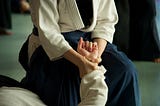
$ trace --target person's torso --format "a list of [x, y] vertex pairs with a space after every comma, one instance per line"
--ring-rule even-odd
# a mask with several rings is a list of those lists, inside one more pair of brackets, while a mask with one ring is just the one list
[[[51, 2], [53, 3], [57, 3], [57, 8], [59, 15], [58, 13], [59, 20], [58, 24], [59, 24], [61, 31], [62, 32], [67, 32], [76, 30], [80, 30], [82, 29], [84, 31], [92, 31], [94, 28], [96, 24], [96, 18], [95, 18], [97, 14], [98, 8], [98, 1], [95, 2], [97, 3], [92, 3], [93, 0], [85, 0], [87, 1], [81, 0], [58, 0], [55, 2]], [[31, 9], [31, 14], [33, 23], [37, 26], [38, 25], [37, 16], [38, 18], [38, 13], [36, 13], [36, 12], [38, 8], [36, 7], [40, 7], [40, 3], [38, 1], [34, 0], [29, 0], [32, 2]], [[50, 4], [51, 6], [53, 5], [51, 4]], [[94, 12], [94, 17], [93, 15]], [[94, 5], [95, 4], [97, 5]]]

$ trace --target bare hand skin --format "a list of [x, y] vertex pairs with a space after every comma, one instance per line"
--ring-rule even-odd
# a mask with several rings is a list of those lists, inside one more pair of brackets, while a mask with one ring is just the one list
[[74, 50], [72, 49], [68, 50], [64, 55], [64, 59], [65, 58], [74, 64], [79, 68], [80, 76], [81, 78], [88, 73], [90, 73], [92, 71], [97, 69], [98, 64], [96, 63], [94, 63], [88, 60], [83, 56]]
[[[74, 51], [76, 50], [71, 49], [64, 54], [64, 58], [65, 58], [74, 64], [79, 68], [80, 76], [81, 78], [85, 75], [97, 69], [98, 67], [98, 63], [102, 62], [101, 61], [101, 55], [103, 52], [107, 43], [105, 40], [101, 39], [95, 39], [95, 42], [83, 41], [83, 40], [81, 37], [80, 40], [78, 44], [77, 50], [78, 52]], [[98, 47], [102, 45], [103, 45], [102, 47]]]
[[[97, 43], [87, 41], [83, 41], [83, 38], [79, 38], [81, 39], [79, 40], [77, 49], [78, 53], [79, 53], [83, 56], [85, 56], [83, 57], [89, 61], [90, 62], [87, 62], [86, 65], [87, 67], [83, 68], [84, 69], [79, 68], [80, 74], [82, 77], [86, 74], [87, 74], [95, 70], [97, 68], [93, 69], [88, 67], [88, 66], [89, 66], [91, 65], [87, 65], [88, 63], [92, 64], [93, 64], [97, 67], [99, 62], [101, 61], [98, 57], [98, 48]], [[82, 70], [85, 69], [87, 70]]]
[[105, 49], [107, 44], [107, 41], [103, 39], [97, 38], [96, 39], [95, 37], [94, 42], [97, 42], [98, 48], [98, 57], [102, 57], [101, 56]]
[[81, 39], [79, 40], [77, 49], [78, 53], [79, 53], [83, 56], [84, 56], [90, 61], [96, 63], [100, 63], [101, 62], [101, 58], [99, 57], [98, 56], [99, 51], [98, 53], [98, 47], [97, 42], [95, 42], [83, 41], [83, 38], [79, 38]]

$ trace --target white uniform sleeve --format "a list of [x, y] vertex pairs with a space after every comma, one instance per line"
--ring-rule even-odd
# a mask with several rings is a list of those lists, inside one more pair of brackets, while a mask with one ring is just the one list
[[105, 79], [104, 74], [106, 71], [104, 67], [102, 66], [100, 66], [99, 69], [92, 72], [84, 76], [81, 81], [80, 90], [81, 101], [78, 106], [105, 106], [107, 100], [108, 94], [108, 88], [104, 80]]
[[105, 39], [105, 40], [110, 42], [111, 44], [113, 40], [113, 36], [115, 31], [115, 25], [118, 21], [118, 16], [116, 8], [114, 1], [115, 0], [100, 0], [100, 3], [98, 8], [97, 19], [97, 23], [92, 34], [92, 38], [100, 38]]
[[[36, 15], [37, 20], [38, 20], [37, 24], [36, 28], [37, 27], [39, 32], [39, 36], [40, 42], [42, 46], [51, 60], [55, 60], [53, 59], [58, 58], [61, 56], [67, 51], [70, 49], [71, 49], [71, 47], [65, 39], [61, 33], [60, 28], [58, 24], [59, 18], [58, 10], [58, 6], [57, 4], [58, 0], [39, 0], [39, 4], [38, 2], [38, 0], [35, 1], [37, 2], [31, 2], [34, 3], [38, 3], [35, 5], [40, 4], [36, 8], [37, 10], [33, 12], [37, 12], [38, 15]], [[30, 1], [34, 1], [36, 0], [32, 0]]]
[[0, 87], [0, 106], [48, 106], [44, 104], [36, 94], [26, 89], [15, 87]]

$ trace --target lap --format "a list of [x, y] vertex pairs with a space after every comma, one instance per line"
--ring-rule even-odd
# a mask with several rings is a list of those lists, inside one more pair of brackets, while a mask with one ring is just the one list
[[[40, 45], [33, 54], [30, 61], [30, 71], [28, 71], [26, 77], [24, 81], [26, 85], [39, 94], [42, 99], [43, 100], [49, 103], [53, 103], [57, 104], [61, 103], [62, 106], [64, 102], [72, 106], [77, 105], [80, 99], [79, 92], [79, 87], [80, 81], [78, 68], [74, 65], [68, 61], [63, 58], [55, 61], [50, 61], [48, 57], [42, 47]], [[109, 100], [113, 100], [113, 99], [110, 95], [114, 96], [112, 91], [116, 91], [120, 89], [126, 89], [121, 87], [117, 87], [119, 81], [122, 83], [126, 81], [131, 81], [129, 80], [124, 80], [123, 77], [126, 77], [126, 79], [129, 79], [135, 76], [136, 76], [136, 70], [133, 63], [132, 62], [123, 52], [117, 50], [116, 46], [110, 43], [109, 42], [102, 56], [102, 60], [101, 64], [108, 70], [106, 74], [106, 80], [105, 80], [110, 90], [109, 91]], [[79, 39], [79, 38], [82, 35], [72, 38], [74, 39], [67, 38], [73, 47], [76, 47]], [[86, 39], [90, 40], [91, 39], [85, 38]], [[74, 100], [71, 98], [75, 98]], [[69, 36], [68, 34], [67, 37]]]

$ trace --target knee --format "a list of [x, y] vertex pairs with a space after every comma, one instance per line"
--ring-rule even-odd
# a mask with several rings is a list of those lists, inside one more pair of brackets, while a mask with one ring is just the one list
[[138, 76], [137, 70], [134, 64], [135, 63], [130, 62], [126, 62], [128, 63], [123, 64], [122, 69], [126, 78], [129, 79], [137, 79], [137, 74]]

